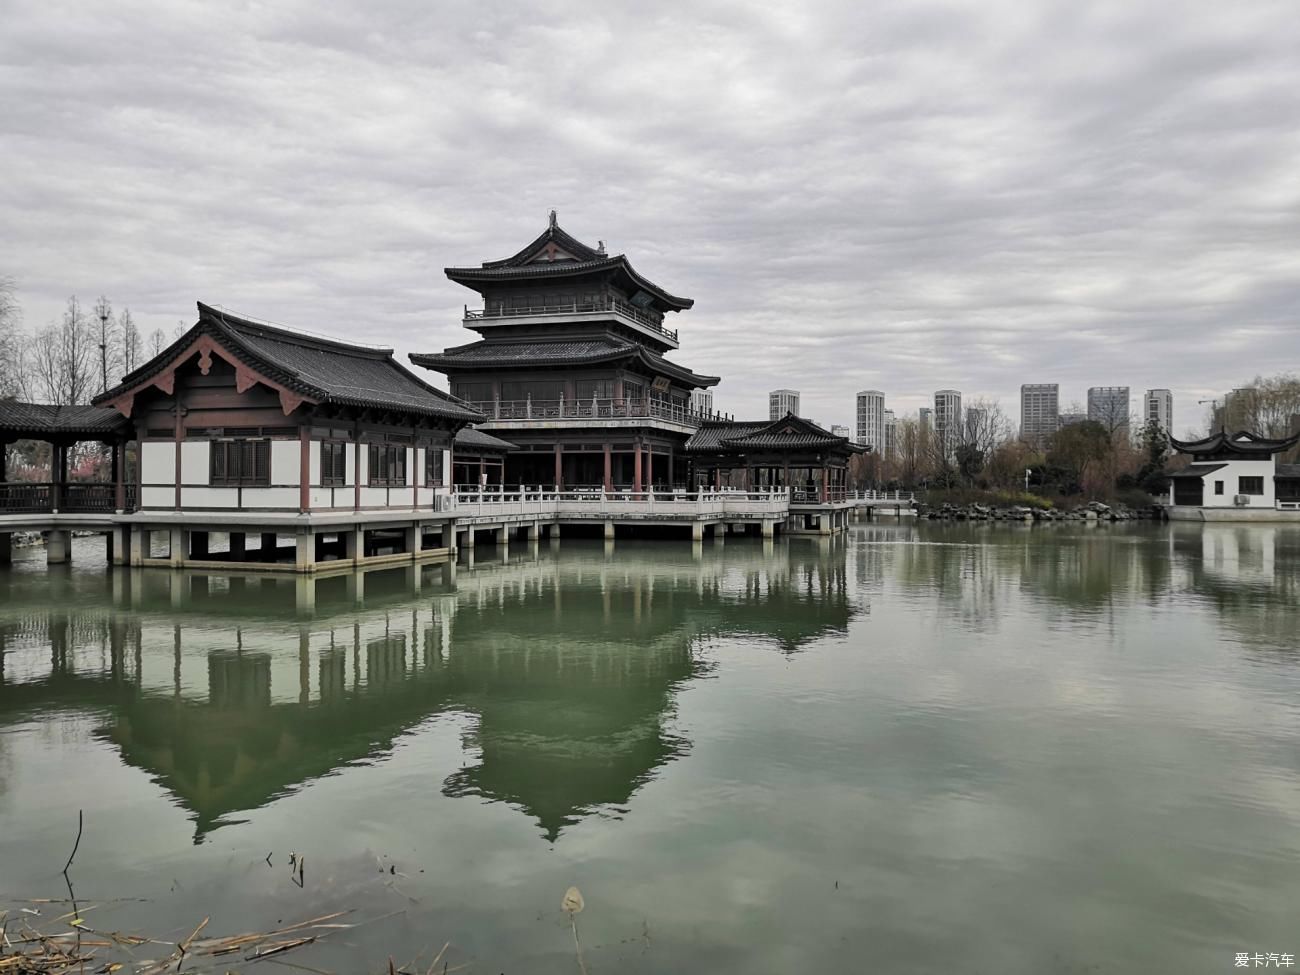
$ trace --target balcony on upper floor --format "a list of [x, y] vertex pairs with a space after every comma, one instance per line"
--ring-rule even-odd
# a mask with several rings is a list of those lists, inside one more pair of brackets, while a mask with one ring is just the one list
[[651, 309], [643, 309], [613, 295], [600, 295], [587, 299], [565, 302], [548, 300], [543, 303], [522, 306], [491, 302], [482, 310], [471, 310], [466, 306], [464, 312], [464, 326], [478, 330], [488, 326], [545, 323], [580, 323], [614, 321], [627, 325], [671, 348], [679, 348], [678, 331], [663, 326], [661, 314]]
[[692, 432], [705, 422], [727, 419], [722, 414], [698, 411], [677, 403], [657, 397], [593, 398], [586, 399], [527, 400], [489, 400], [470, 403], [488, 418], [478, 427], [487, 431], [553, 427], [596, 426], [604, 427], [635, 426], [647, 423]]

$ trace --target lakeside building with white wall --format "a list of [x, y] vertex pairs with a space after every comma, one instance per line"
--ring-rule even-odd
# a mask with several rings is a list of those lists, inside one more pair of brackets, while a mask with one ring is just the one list
[[1220, 431], [1198, 441], [1183, 442], [1171, 438], [1170, 444], [1178, 452], [1191, 455], [1193, 463], [1172, 475], [1167, 510], [1170, 518], [1178, 520], [1300, 520], [1300, 465], [1277, 463], [1277, 457], [1300, 442], [1300, 432], [1281, 439], [1266, 438], [1244, 431], [1230, 434]]

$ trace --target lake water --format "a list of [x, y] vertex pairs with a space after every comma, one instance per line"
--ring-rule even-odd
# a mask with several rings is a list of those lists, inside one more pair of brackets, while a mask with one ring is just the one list
[[[62, 871], [84, 809], [85, 829], [70, 874], [88, 925], [179, 940], [206, 916], [212, 935], [261, 930], [343, 909], [357, 926], [283, 958], [316, 971], [375, 971], [435, 957], [488, 973], [734, 972], [1231, 972], [1236, 952], [1300, 952], [1300, 530], [1266, 526], [1004, 526], [885, 521], [834, 539], [544, 543], [448, 572], [436, 566], [322, 581], [310, 600], [296, 581], [144, 571], [105, 573], [100, 542], [78, 541], [72, 566], [47, 569], [37, 549], [0, 574], [0, 907], [18, 910], [19, 899], [67, 897]], [[561, 900], [572, 884], [582, 890], [581, 963]]]

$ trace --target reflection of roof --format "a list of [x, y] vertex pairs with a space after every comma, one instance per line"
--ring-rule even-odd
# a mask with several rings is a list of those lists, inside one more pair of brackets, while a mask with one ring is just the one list
[[199, 303], [199, 320], [189, 331], [148, 363], [124, 377], [122, 384], [98, 397], [95, 402], [109, 402], [164, 371], [202, 335], [207, 334], [247, 365], [314, 401], [392, 410], [463, 420], [477, 420], [481, 416], [461, 401], [428, 385], [394, 360], [392, 350], [362, 347], [246, 320]]
[[495, 451], [506, 452], [517, 449], [516, 445], [469, 426], [457, 431], [454, 440], [455, 447], [484, 451]]
[[409, 359], [417, 365], [442, 371], [456, 371], [520, 366], [531, 368], [548, 365], [590, 364], [635, 359], [652, 372], [675, 378], [687, 385], [702, 387], [716, 385], [721, 378], [697, 374], [640, 345], [604, 338], [545, 342], [502, 342], [485, 340], [447, 349], [441, 353], [413, 353]]
[[1230, 434], [1220, 431], [1200, 440], [1192, 441], [1180, 441], [1170, 437], [1170, 444], [1176, 451], [1196, 455], [1206, 455], [1219, 454], [1251, 456], [1270, 455], [1282, 452], [1300, 442], [1300, 431], [1286, 438], [1277, 439], [1265, 438], [1244, 430]]
[[704, 424], [685, 444], [685, 451], [694, 453], [756, 450], [789, 451], [816, 449], [838, 450], [847, 453], [864, 453], [869, 449], [850, 443], [848, 438], [835, 435], [809, 420], [790, 414], [769, 422], [748, 421]]
[[117, 409], [82, 405], [74, 406], [61, 406], [29, 403], [12, 400], [0, 400], [0, 431], [16, 433], [22, 436], [40, 438], [46, 435], [61, 436], [96, 436], [120, 432], [131, 424]]
[[1172, 479], [1199, 479], [1209, 474], [1229, 466], [1225, 463], [1217, 464], [1192, 464], [1182, 470], [1169, 475]]
[[631, 291], [641, 290], [647, 294], [661, 311], [680, 311], [692, 307], [693, 299], [675, 296], [637, 273], [623, 254], [609, 256], [582, 243], [559, 227], [552, 214], [551, 222], [545, 231], [522, 249], [508, 258], [483, 263], [481, 267], [451, 267], [444, 270], [450, 280], [478, 290], [479, 284], [537, 278], [549, 279], [578, 276], [610, 270], [623, 278], [623, 284]]

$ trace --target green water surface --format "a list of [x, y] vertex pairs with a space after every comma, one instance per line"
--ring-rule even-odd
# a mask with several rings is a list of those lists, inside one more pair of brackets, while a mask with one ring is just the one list
[[[577, 926], [588, 972], [1232, 972], [1236, 952], [1300, 952], [1300, 531], [1283, 526], [984, 526], [885, 521], [855, 524], [845, 538], [518, 545], [450, 572], [435, 565], [320, 581], [309, 599], [295, 580], [104, 569], [101, 542], [77, 541], [72, 567], [48, 567], [34, 549], [0, 572], [0, 898], [12, 913], [20, 899], [67, 896], [62, 870], [84, 809], [85, 831], [70, 876], [96, 925], [179, 939], [205, 916], [213, 933], [235, 933], [349, 908], [361, 926], [285, 958], [324, 971], [378, 971], [435, 955], [484, 973], [579, 973], [572, 929], [559, 904], [571, 884], [586, 898]], [[289, 855], [305, 856], [300, 888]]]

